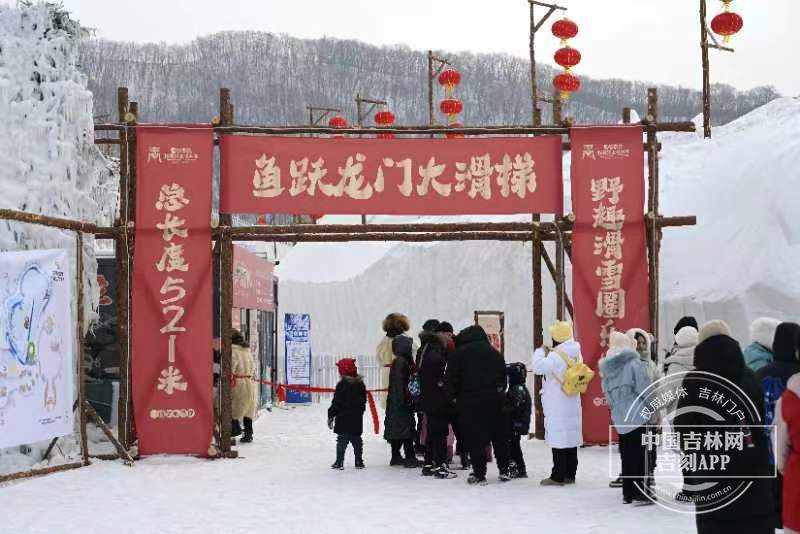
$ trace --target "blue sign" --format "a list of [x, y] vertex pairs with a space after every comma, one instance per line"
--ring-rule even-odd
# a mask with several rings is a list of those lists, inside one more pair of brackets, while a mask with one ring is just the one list
[[[311, 386], [311, 379], [312, 359], [310, 333], [310, 316], [306, 314], [285, 313], [285, 373], [287, 385]], [[288, 389], [286, 397], [288, 404], [306, 404], [311, 403], [312, 398], [310, 393]]]

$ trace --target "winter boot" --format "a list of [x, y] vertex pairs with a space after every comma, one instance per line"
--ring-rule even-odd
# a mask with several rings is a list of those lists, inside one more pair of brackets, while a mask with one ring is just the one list
[[343, 462], [342, 462], [338, 460], [331, 465], [331, 469], [336, 470], [344, 470]]
[[235, 419], [232, 420], [231, 433], [231, 437], [237, 437], [241, 435], [242, 433], [242, 429], [239, 420]]
[[551, 478], [547, 478], [540, 481], [540, 485], [542, 486], [561, 487], [565, 485], [564, 482], [560, 482], [556, 481]]
[[509, 472], [500, 472], [499, 476], [498, 478], [500, 482], [506, 482], [511, 481], [513, 477], [511, 476]]
[[365, 467], [365, 465], [362, 458], [360, 457], [356, 457], [355, 462], [355, 468], [358, 469], [364, 469]]
[[468, 476], [467, 483], [470, 485], [475, 485], [484, 486], [489, 485], [485, 477], [479, 477], [473, 473]]
[[448, 470], [444, 465], [438, 467], [433, 470], [433, 476], [438, 479], [452, 479], [457, 477], [457, 474], [453, 472]]
[[433, 465], [432, 465], [427, 464], [423, 466], [422, 473], [421, 471], [422, 476], [433, 476], [434, 472], [434, 468]]
[[402, 466], [405, 464], [405, 460], [402, 456], [398, 454], [399, 455], [392, 455], [391, 459], [390, 460], [390, 466]]
[[243, 419], [244, 423], [244, 434], [239, 443], [252, 443], [253, 439], [253, 419], [246, 417]]
[[622, 477], [621, 475], [614, 480], [609, 483], [609, 487], [612, 488], [621, 488], [623, 484]]

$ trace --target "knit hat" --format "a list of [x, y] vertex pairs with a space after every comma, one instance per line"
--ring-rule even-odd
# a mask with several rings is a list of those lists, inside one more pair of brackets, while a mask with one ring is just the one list
[[440, 322], [436, 319], [429, 319], [424, 322], [422, 327], [423, 331], [432, 332], [436, 332], [440, 325]]
[[562, 343], [572, 338], [573, 336], [573, 330], [571, 322], [565, 321], [558, 321], [549, 328], [550, 337], [557, 343]]
[[618, 353], [627, 350], [635, 350], [635, 341], [630, 337], [624, 333], [619, 331], [612, 331], [609, 337], [608, 353]]
[[775, 339], [776, 330], [781, 322], [777, 319], [766, 317], [761, 317], [754, 320], [750, 327], [750, 333], [751, 341], [758, 343], [771, 351], [773, 350], [773, 343]]
[[356, 361], [352, 358], [344, 358], [336, 362], [336, 365], [339, 371], [342, 376], [357, 376], [357, 368]]
[[683, 327], [690, 326], [697, 330], [699, 329], [697, 321], [693, 316], [683, 316], [677, 323], [674, 328], [674, 334], [677, 334]]
[[439, 325], [436, 330], [436, 332], [450, 333], [454, 333], [454, 331], [453, 326], [448, 322], [444, 321], [439, 324]]
[[702, 343], [709, 338], [722, 335], [731, 337], [732, 333], [729, 326], [723, 320], [713, 320], [707, 322], [702, 325], [699, 331], [698, 344]]

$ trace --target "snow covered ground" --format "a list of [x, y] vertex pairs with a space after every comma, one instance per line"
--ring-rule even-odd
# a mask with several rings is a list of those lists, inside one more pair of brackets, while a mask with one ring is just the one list
[[420, 477], [419, 471], [388, 467], [388, 446], [378, 435], [364, 434], [366, 470], [353, 470], [352, 450], [348, 451], [345, 471], [331, 471], [335, 437], [326, 427], [327, 398], [319, 405], [264, 413], [256, 423], [254, 444], [239, 447], [242, 459], [213, 461], [175, 457], [154, 457], [137, 462], [131, 469], [118, 462], [96, 462], [89, 467], [0, 487], [0, 502], [3, 508], [2, 531], [20, 533], [232, 533], [279, 532], [283, 534], [389, 532], [429, 533], [452, 532], [462, 534], [493, 532], [616, 534], [623, 532], [646, 532], [650, 534], [679, 534], [695, 532], [693, 518], [654, 506], [642, 507], [621, 504], [621, 490], [608, 488], [609, 455], [606, 447], [580, 449], [577, 485], [563, 488], [541, 488], [537, 482], [549, 474], [550, 451], [542, 441], [523, 441], [530, 479], [500, 484], [494, 465], [489, 465], [489, 487], [468, 487], [464, 471], [456, 479], [443, 481]]

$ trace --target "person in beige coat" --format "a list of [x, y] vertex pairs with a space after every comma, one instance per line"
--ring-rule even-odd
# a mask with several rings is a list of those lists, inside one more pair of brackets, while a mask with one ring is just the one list
[[[376, 359], [378, 364], [381, 368], [381, 388], [388, 388], [390, 367], [394, 358], [394, 354], [392, 349], [392, 345], [394, 338], [407, 332], [410, 330], [410, 323], [408, 319], [405, 315], [398, 313], [391, 313], [383, 320], [382, 327], [385, 334], [376, 348]], [[383, 408], [386, 409], [387, 392], [380, 392], [380, 403]], [[416, 347], [413, 347], [413, 352], [416, 353]]]
[[257, 409], [257, 392], [256, 383], [253, 379], [256, 369], [255, 360], [247, 343], [240, 332], [234, 330], [232, 336], [232, 373], [236, 378], [232, 391], [232, 436], [238, 436], [243, 432], [239, 420], [243, 421], [244, 434], [240, 441], [242, 443], [250, 443], [253, 439], [253, 422]]

